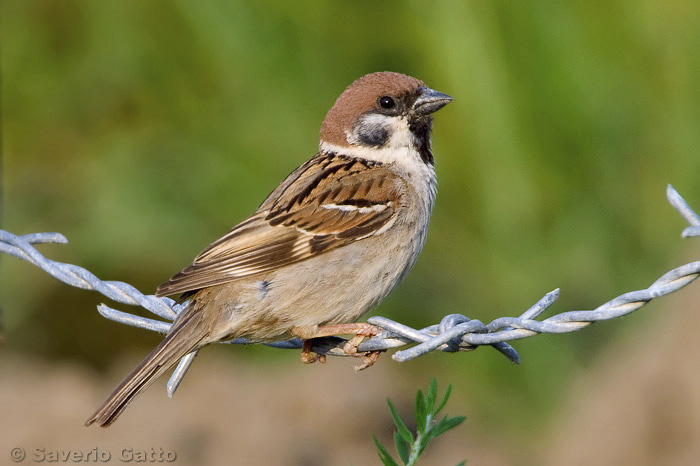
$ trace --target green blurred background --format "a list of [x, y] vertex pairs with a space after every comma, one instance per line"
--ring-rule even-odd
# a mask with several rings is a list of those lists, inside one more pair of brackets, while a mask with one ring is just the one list
[[[665, 200], [665, 184], [672, 183], [692, 204], [700, 202], [700, 8], [697, 1], [616, 0], [585, 2], [537, 1], [225, 1], [1, 1], [3, 201], [2, 228], [18, 234], [58, 230], [71, 244], [39, 247], [48, 257], [82, 266], [104, 279], [123, 280], [148, 293], [185, 265], [206, 245], [253, 211], [283, 177], [316, 152], [320, 121], [344, 87], [364, 73], [389, 69], [412, 75], [456, 99], [436, 115], [433, 144], [440, 189], [425, 251], [405, 283], [374, 312], [414, 326], [430, 325], [451, 312], [486, 321], [521, 313], [546, 292], [560, 286], [562, 295], [552, 312], [593, 308], [625, 291], [646, 287], [665, 271], [687, 260], [679, 233], [685, 224]], [[475, 413], [487, 428], [494, 426], [525, 443], [554, 411], [573, 374], [589, 366], [609, 342], [642, 323], [654, 306], [625, 320], [596, 325], [575, 335], [538, 337], [516, 343], [525, 364], [517, 368], [489, 348], [463, 355], [432, 355], [397, 368], [417, 387], [436, 375], [473, 401]], [[146, 352], [159, 338], [103, 320], [94, 307], [107, 298], [61, 284], [33, 267], [4, 256], [0, 260], [0, 301], [5, 338], [3, 353], [77, 362], [104, 371], [125, 347]], [[296, 364], [296, 358], [265, 348], [239, 350], [264, 365]], [[373, 371], [397, 364], [387, 357]]]

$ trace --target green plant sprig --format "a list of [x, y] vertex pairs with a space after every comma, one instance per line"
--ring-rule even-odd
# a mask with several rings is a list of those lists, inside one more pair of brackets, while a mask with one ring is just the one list
[[[415, 435], [410, 431], [399, 415], [391, 400], [387, 398], [387, 402], [394, 420], [397, 430], [394, 434], [394, 441], [398, 455], [405, 466], [414, 466], [429, 442], [462, 423], [467, 418], [463, 416], [451, 417], [445, 416], [438, 421], [434, 421], [446, 404], [451, 393], [452, 385], [449, 384], [446, 391], [436, 409], [435, 404], [437, 397], [437, 382], [433, 378], [425, 395], [419, 389], [416, 396], [415, 418], [417, 431]], [[383, 444], [373, 435], [374, 440], [377, 447], [379, 456], [385, 466], [399, 466]], [[464, 461], [456, 466], [464, 466]]]

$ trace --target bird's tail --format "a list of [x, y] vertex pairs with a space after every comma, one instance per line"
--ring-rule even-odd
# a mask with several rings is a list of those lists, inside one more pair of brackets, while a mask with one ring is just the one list
[[88, 426], [94, 423], [102, 427], [109, 427], [134, 399], [161, 375], [176, 363], [183, 356], [207, 343], [205, 339], [208, 334], [207, 326], [202, 323], [203, 317], [201, 310], [197, 312], [191, 306], [182, 317], [176, 321], [171, 329], [162, 342], [123, 380], [95, 413], [84, 424]]

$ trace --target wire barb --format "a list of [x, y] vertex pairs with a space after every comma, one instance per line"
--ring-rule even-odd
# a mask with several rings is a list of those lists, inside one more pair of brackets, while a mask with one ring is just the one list
[[[384, 329], [380, 334], [359, 344], [358, 352], [385, 350], [418, 343], [393, 354], [392, 358], [400, 362], [416, 358], [436, 350], [447, 352], [470, 351], [484, 345], [492, 346], [514, 363], [520, 363], [518, 352], [506, 342], [546, 333], [565, 333], [579, 330], [597, 321], [608, 320], [632, 313], [653, 299], [678, 291], [700, 276], [700, 260], [673, 269], [659, 278], [647, 289], [625, 293], [594, 309], [563, 312], [543, 320], [534, 320], [559, 298], [559, 289], [551, 291], [518, 317], [500, 317], [487, 324], [460, 314], [447, 315], [437, 324], [418, 330], [380, 316], [370, 317], [367, 322]], [[106, 318], [116, 322], [160, 333], [167, 333], [178, 314], [188, 303], [177, 304], [171, 299], [142, 294], [130, 284], [116, 281], [102, 281], [85, 269], [74, 265], [53, 261], [44, 257], [33, 245], [47, 243], [68, 243], [67, 239], [59, 233], [40, 233], [18, 236], [0, 229], [0, 252], [7, 254], [35, 265], [66, 284], [84, 289], [95, 290], [112, 300], [124, 304], [140, 306], [166, 321], [156, 320], [113, 309], [103, 304], [98, 305], [98, 312]], [[682, 232], [683, 237], [700, 236], [700, 218], [672, 186], [667, 186], [667, 197], [670, 203], [690, 225]], [[346, 340], [336, 337], [314, 338], [312, 350], [320, 354], [347, 356], [343, 350]], [[195, 350], [182, 358], [167, 384], [168, 397], [173, 395], [196, 356]], [[264, 344], [283, 349], [300, 349], [303, 342], [298, 339]], [[222, 343], [251, 344], [244, 338]]]
[[700, 236], [700, 218], [673, 187], [669, 183], [667, 186], [667, 198], [671, 204], [691, 226], [682, 231], [682, 237]]

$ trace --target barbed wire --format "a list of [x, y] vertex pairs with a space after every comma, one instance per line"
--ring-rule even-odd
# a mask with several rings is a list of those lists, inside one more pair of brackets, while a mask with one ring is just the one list
[[[447, 315], [437, 324], [420, 329], [416, 329], [380, 316], [369, 317], [368, 322], [384, 330], [378, 335], [358, 345], [358, 352], [387, 350], [417, 343], [416, 345], [393, 354], [391, 358], [399, 362], [410, 360], [436, 350], [447, 352], [470, 351], [484, 345], [492, 346], [514, 363], [520, 363], [518, 352], [506, 342], [546, 333], [565, 333], [579, 330], [597, 321], [608, 320], [632, 313], [653, 299], [672, 293], [682, 288], [700, 276], [700, 260], [676, 268], [663, 275], [646, 289], [625, 293], [594, 309], [564, 312], [540, 321], [534, 319], [556, 302], [560, 289], [551, 291], [518, 317], [500, 317], [487, 324], [460, 314]], [[45, 257], [32, 245], [46, 243], [68, 243], [67, 239], [59, 233], [40, 233], [18, 236], [0, 229], [0, 252], [34, 264], [64, 283], [83, 289], [94, 290], [119, 303], [140, 306], [167, 321], [151, 319], [117, 310], [101, 304], [97, 307], [101, 315], [116, 322], [161, 333], [167, 333], [173, 321], [187, 303], [177, 304], [172, 299], [143, 294], [127, 283], [101, 280], [87, 270], [77, 266], [50, 260]], [[700, 218], [672, 186], [667, 186], [667, 198], [690, 225], [682, 231], [682, 237], [700, 236]], [[346, 340], [338, 337], [315, 338], [312, 350], [320, 354], [347, 356], [343, 350]], [[166, 385], [169, 397], [175, 392], [197, 353], [196, 350], [182, 358]], [[266, 343], [267, 346], [286, 349], [300, 349], [303, 343], [299, 338], [287, 341]], [[222, 343], [251, 344], [246, 339], [237, 339]]]

